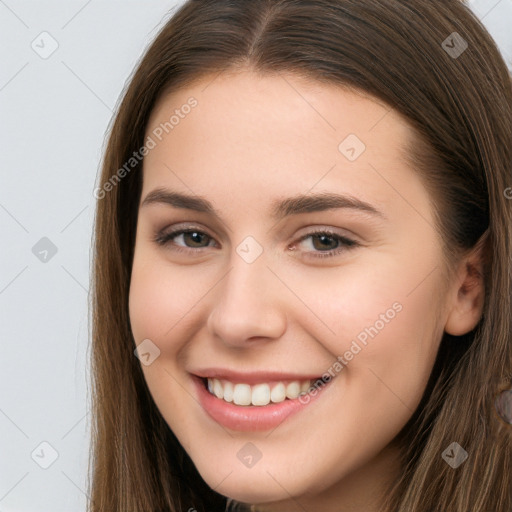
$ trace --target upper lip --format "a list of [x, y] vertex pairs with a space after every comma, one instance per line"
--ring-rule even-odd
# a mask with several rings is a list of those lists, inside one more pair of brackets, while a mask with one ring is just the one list
[[293, 374], [276, 371], [259, 371], [243, 372], [220, 368], [206, 368], [206, 369], [193, 370], [192, 374], [202, 378], [214, 378], [227, 380], [236, 383], [257, 384], [272, 381], [285, 381], [287, 382], [296, 381], [315, 380], [320, 378], [319, 374]]

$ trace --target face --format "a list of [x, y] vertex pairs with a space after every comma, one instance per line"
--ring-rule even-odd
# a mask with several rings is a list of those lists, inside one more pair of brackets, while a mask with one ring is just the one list
[[448, 315], [441, 242], [435, 230], [429, 195], [415, 172], [406, 165], [400, 146], [412, 135], [409, 127], [397, 113], [367, 96], [290, 75], [261, 76], [249, 71], [207, 77], [189, 87], [166, 96], [153, 111], [147, 130], [148, 152], [145, 159], [129, 300], [131, 327], [137, 345], [144, 343], [143, 373], [156, 405], [207, 483], [219, 493], [244, 502], [270, 504], [289, 501], [291, 496], [312, 501], [342, 495], [362, 504], [373, 493], [362, 488], [392, 473], [395, 456], [392, 442], [417, 407], [426, 386]]

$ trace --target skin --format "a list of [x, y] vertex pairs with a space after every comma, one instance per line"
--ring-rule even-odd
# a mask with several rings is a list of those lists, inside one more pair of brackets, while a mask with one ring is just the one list
[[[418, 175], [405, 164], [400, 147], [413, 134], [408, 124], [395, 111], [365, 95], [287, 74], [262, 76], [246, 69], [202, 78], [199, 82], [164, 97], [154, 109], [146, 131], [148, 135], [193, 96], [199, 104], [145, 156], [141, 202], [156, 186], [201, 196], [212, 202], [220, 217], [162, 204], [140, 205], [129, 301], [131, 325], [136, 345], [148, 337], [160, 350], [160, 357], [142, 370], [155, 403], [207, 483], [219, 493], [244, 502], [258, 504], [257, 510], [276, 511], [314, 510], [333, 511], [376, 511], [386, 486], [400, 471], [394, 439], [420, 403], [444, 331], [458, 336], [474, 328], [481, 316], [483, 287], [480, 279], [467, 271], [467, 264], [478, 268], [480, 254], [468, 253], [450, 273], [444, 263], [441, 241], [435, 229], [431, 201]], [[300, 374], [322, 374], [349, 349], [353, 340], [397, 303], [403, 307], [335, 377], [317, 400], [270, 432], [239, 432], [224, 428], [212, 420], [199, 405], [189, 372], [212, 365], [242, 371], [271, 370]], [[299, 214], [276, 222], [271, 216], [271, 202], [298, 194], [322, 192], [349, 195], [372, 204], [383, 216], [346, 208]], [[205, 233], [202, 239], [179, 235], [161, 247], [153, 239], [157, 233], [179, 224]], [[351, 133], [365, 143], [367, 149], [351, 163], [337, 147]], [[248, 235], [256, 239], [264, 252], [249, 264], [235, 250]], [[360, 244], [349, 249], [335, 238], [328, 238], [323, 249], [318, 237], [299, 238], [325, 227]], [[242, 465], [236, 453], [249, 441], [263, 454], [252, 468]], [[322, 252], [342, 250], [329, 258], [314, 257]]]

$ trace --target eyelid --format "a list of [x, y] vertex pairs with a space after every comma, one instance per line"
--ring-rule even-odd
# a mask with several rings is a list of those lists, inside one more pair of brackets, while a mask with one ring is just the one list
[[[302, 237], [321, 232], [345, 238], [354, 239], [354, 243], [361, 240], [360, 237], [350, 230], [343, 228], [338, 228], [326, 225], [316, 224], [309, 226], [303, 230], [300, 230], [297, 236], [299, 239]], [[303, 231], [303, 234], [300, 233]]]
[[362, 244], [353, 238], [339, 233], [330, 228], [316, 228], [312, 231], [307, 232], [299, 237], [297, 241], [291, 246], [295, 248], [295, 245], [301, 243], [305, 240], [311, 237], [323, 235], [326, 235], [331, 238], [340, 242], [340, 247], [324, 251], [303, 251], [304, 258], [309, 259], [316, 260], [324, 258], [335, 257], [348, 252], [352, 249], [362, 246]]
[[[299, 231], [295, 238], [295, 242], [303, 240], [303, 238], [320, 233], [326, 233], [344, 238], [353, 239], [353, 241], [361, 244], [361, 238], [350, 230], [339, 228], [334, 228], [331, 226], [314, 224], [316, 225], [309, 226]], [[183, 221], [155, 230], [155, 235], [165, 236], [171, 233], [177, 234], [177, 232], [182, 231], [197, 230], [207, 235], [212, 239], [216, 240], [216, 236], [212, 235], [206, 227], [194, 222], [190, 223]]]
[[[171, 243], [171, 241], [167, 242], [158, 242], [161, 240], [179, 236], [185, 232], [192, 232], [196, 231], [207, 236], [210, 239], [217, 243], [215, 236], [211, 235], [207, 229], [197, 224], [188, 224], [186, 222], [182, 223], [172, 224], [171, 226], [167, 226], [161, 229], [156, 229], [151, 239], [163, 246]], [[199, 251], [203, 249], [207, 249], [209, 247], [199, 248], [189, 248], [178, 246], [185, 250], [189, 249], [192, 251]]]
[[[315, 226], [308, 228], [302, 235], [298, 235], [292, 243], [290, 249], [290, 245], [287, 246], [288, 250], [294, 250], [296, 245], [301, 243], [308, 238], [316, 236], [325, 235], [334, 239], [340, 243], [340, 247], [324, 251], [320, 250], [303, 251], [299, 251], [303, 258], [312, 260], [338, 256], [363, 245], [351, 235], [347, 236], [330, 227]], [[192, 256], [199, 255], [212, 246], [209, 245], [202, 247], [188, 247], [175, 244], [172, 239], [186, 233], [195, 232], [206, 235], [209, 240], [217, 244], [216, 238], [209, 234], [207, 230], [202, 227], [195, 224], [179, 223], [171, 226], [173, 227], [167, 232], [168, 227], [156, 232], [152, 240], [158, 245], [166, 249], [169, 245], [169, 250], [179, 253], [184, 253]]]
[[212, 239], [216, 239], [216, 237], [210, 233], [209, 229], [199, 224], [195, 223], [180, 222], [178, 223], [169, 225], [154, 232], [162, 235], [166, 235], [172, 233], [176, 233], [180, 231], [197, 231], [203, 233], [207, 235]]

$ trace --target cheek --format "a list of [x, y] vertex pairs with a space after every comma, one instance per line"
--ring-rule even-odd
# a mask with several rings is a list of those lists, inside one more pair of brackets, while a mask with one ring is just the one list
[[[301, 286], [295, 277], [302, 301], [309, 306], [310, 311], [304, 309], [300, 315], [297, 309], [294, 316], [302, 324], [302, 328], [314, 335], [332, 355], [334, 360], [340, 356], [344, 358], [343, 367], [330, 367], [335, 374], [342, 372], [347, 380], [379, 383], [392, 401], [394, 392], [408, 406], [414, 409], [421, 397], [432, 369], [443, 330], [437, 313], [442, 297], [438, 270], [425, 279], [425, 277], [435, 266], [424, 265], [425, 271], [417, 265], [403, 265], [401, 273], [398, 268], [400, 261], [387, 265], [373, 265], [376, 271], [359, 272], [355, 269], [333, 269], [332, 274], [313, 278], [301, 276]], [[374, 393], [373, 386], [357, 385], [359, 389]]]
[[130, 286], [129, 299], [129, 314], [132, 331], [136, 344], [146, 338], [156, 340], [160, 335], [160, 329], [158, 329], [163, 319], [163, 310], [165, 307], [166, 298], [163, 287], [154, 286], [158, 284], [155, 271], [147, 267], [140, 267], [134, 262]]
[[191, 313], [205, 291], [205, 286], [199, 272], [193, 272], [164, 264], [149, 256], [142, 264], [142, 255], [139, 262], [135, 257], [132, 272], [129, 297], [129, 312], [132, 331], [136, 341], [148, 338], [155, 340], [161, 350], [172, 351], [175, 345], [167, 342], [171, 339], [175, 339], [174, 333], [188, 323], [192, 317]]
[[156, 344], [161, 354], [149, 365], [140, 365], [149, 390], [157, 407], [167, 423], [180, 437], [181, 444], [187, 448], [191, 443], [188, 434], [191, 418], [188, 412], [191, 406], [189, 394], [183, 392], [182, 376], [174, 365], [187, 338], [183, 334], [183, 329], [190, 329], [186, 325], [192, 305], [191, 300], [197, 301], [199, 296], [181, 283], [179, 270], [169, 268], [148, 258], [144, 261], [136, 257], [133, 264], [129, 297], [129, 311], [132, 333], [137, 346], [145, 339], [149, 339]]

